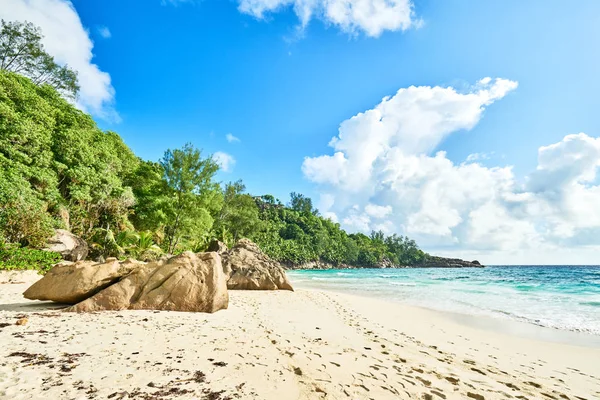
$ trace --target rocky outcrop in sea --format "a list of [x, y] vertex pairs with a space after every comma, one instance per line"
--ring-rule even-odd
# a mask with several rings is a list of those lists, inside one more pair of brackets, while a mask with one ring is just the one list
[[364, 267], [355, 266], [344, 264], [339, 264], [337, 265], [321, 261], [311, 261], [303, 263], [293, 264], [295, 263], [283, 263], [284, 268], [290, 270], [316, 270], [339, 269], [349, 269], [372, 268], [378, 269], [393, 268], [481, 268], [485, 267], [476, 260], [472, 261], [464, 261], [466, 260], [431, 256], [420, 263], [408, 266], [402, 265], [397, 265], [393, 263], [388, 259], [384, 259], [374, 266]]
[[467, 261], [460, 259], [447, 258], [439, 257], [430, 257], [418, 264], [412, 267], [421, 268], [481, 268], [485, 267], [477, 260], [471, 261]]

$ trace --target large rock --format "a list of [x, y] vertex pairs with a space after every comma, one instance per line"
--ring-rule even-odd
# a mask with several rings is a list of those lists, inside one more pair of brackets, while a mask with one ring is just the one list
[[227, 277], [223, 272], [220, 256], [215, 252], [195, 254], [191, 252], [185, 252], [164, 262], [151, 263], [139, 267], [122, 279], [87, 299], [67, 309], [66, 311], [85, 312], [107, 310], [144, 309], [178, 311], [207, 312], [211, 313], [228, 307]]
[[275, 290], [279, 289], [288, 290], [293, 290], [291, 285], [286, 276], [285, 271], [278, 262], [271, 259], [261, 251], [257, 245], [247, 239], [242, 239], [223, 256], [224, 269], [232, 271], [226, 287], [233, 290]]
[[89, 261], [69, 262], [60, 263], [47, 272], [44, 277], [36, 282], [24, 292], [24, 297], [33, 300], [48, 300], [68, 304], [75, 304], [86, 299], [114, 283], [142, 264], [131, 260], [120, 262], [115, 258], [109, 258], [105, 263], [97, 263]]
[[60, 253], [64, 260], [75, 262], [86, 259], [89, 250], [86, 242], [82, 239], [68, 231], [61, 229], [56, 229], [54, 235], [48, 240], [48, 245], [44, 250], [56, 252]]

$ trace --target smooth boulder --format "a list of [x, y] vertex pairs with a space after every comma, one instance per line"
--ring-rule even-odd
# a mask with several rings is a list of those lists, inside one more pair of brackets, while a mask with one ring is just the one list
[[220, 256], [214, 252], [195, 254], [191, 252], [185, 252], [166, 261], [147, 264], [139, 267], [117, 282], [74, 306], [70, 307], [65, 311], [80, 312], [87, 312], [107, 310], [140, 310], [144, 309], [178, 311], [203, 312], [211, 313], [228, 307], [227, 277], [223, 272]]
[[48, 241], [48, 246], [43, 250], [60, 253], [64, 260], [75, 262], [87, 259], [89, 249], [87, 243], [82, 239], [66, 230], [60, 229], [56, 229], [54, 234]]
[[114, 283], [142, 264], [132, 260], [120, 262], [115, 258], [109, 258], [105, 263], [96, 263], [91, 261], [65, 262], [56, 265], [41, 278], [24, 292], [24, 297], [31, 300], [48, 300], [68, 304], [75, 304], [86, 299]]
[[227, 285], [228, 289], [235, 290], [293, 290], [284, 270], [279, 263], [273, 260], [261, 251], [256, 244], [247, 239], [241, 239], [228, 252], [223, 255], [223, 261], [225, 270], [231, 270], [230, 276]]

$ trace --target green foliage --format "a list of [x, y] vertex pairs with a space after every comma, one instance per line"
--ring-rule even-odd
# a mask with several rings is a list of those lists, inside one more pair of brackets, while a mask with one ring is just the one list
[[27, 76], [37, 85], [48, 85], [66, 96], [74, 98], [79, 90], [76, 73], [67, 66], [60, 66], [54, 60], [44, 49], [41, 41], [43, 37], [39, 28], [28, 22], [7, 22], [1, 19], [0, 24], [0, 70], [10, 71]]
[[214, 176], [218, 169], [218, 165], [211, 157], [203, 158], [200, 151], [188, 143], [181, 149], [167, 150], [160, 162], [163, 169], [163, 177], [166, 187], [164, 209], [166, 216], [165, 237], [167, 253], [173, 253], [178, 247], [194, 241], [212, 228], [214, 221], [211, 214], [216, 212], [221, 206], [221, 195], [218, 184], [213, 181]]
[[[0, 71], [0, 172], [3, 184], [0, 188], [0, 197], [5, 199], [4, 224], [0, 229], [10, 242], [21, 242], [26, 239], [30, 245], [37, 246], [47, 238], [50, 232], [48, 228], [53, 225], [65, 227], [89, 240], [95, 228], [111, 226], [120, 230], [132, 228], [128, 218], [135, 200], [132, 190], [125, 185], [124, 177], [138, 166], [139, 161], [116, 133], [100, 131], [90, 116], [83, 113], [64, 100], [55, 90], [47, 86], [39, 87], [26, 78], [15, 74]], [[38, 220], [37, 234], [32, 234], [32, 229], [21, 230], [23, 234], [8, 233], [7, 221], [14, 225], [19, 221], [18, 212], [30, 217], [31, 222]], [[20, 226], [28, 226], [24, 221]]]
[[23, 245], [28, 245], [35, 248], [44, 246], [46, 239], [52, 234], [52, 221], [45, 209], [43, 202], [39, 200], [27, 182], [16, 174], [5, 168], [0, 157], [0, 240]]
[[61, 260], [61, 255], [58, 253], [20, 247], [15, 245], [6, 245], [0, 243], [0, 270], [37, 270], [41, 272], [46, 272], [55, 264]]
[[[25, 252], [22, 247], [41, 248], [55, 227], [62, 226], [83, 237], [91, 246], [91, 257], [133, 257], [144, 260], [158, 259], [164, 252], [172, 254], [188, 250], [203, 251], [212, 239], [220, 239], [230, 246], [244, 236], [253, 240], [269, 255], [279, 261], [296, 264], [313, 261], [371, 267], [383, 264], [414, 265], [426, 257], [413, 240], [398, 235], [386, 236], [381, 232], [348, 234], [336, 223], [319, 215], [310, 198], [294, 192], [287, 207], [271, 195], [253, 197], [246, 193], [242, 181], [222, 185], [214, 181], [218, 166], [211, 156], [203, 157], [201, 151], [189, 144], [180, 149], [167, 150], [160, 162], [143, 161], [136, 157], [116, 133], [100, 131], [90, 116], [76, 109], [48, 85], [39, 86], [23, 76], [0, 70], [0, 242], [7, 242], [11, 252]], [[30, 260], [33, 267], [48, 262], [46, 256], [34, 252], [20, 258], [10, 257], [12, 265], [26, 265], [13, 260]]]
[[394, 235], [387, 237], [381, 232], [374, 232], [369, 236], [360, 233], [348, 235], [338, 224], [318, 215], [317, 210], [313, 208], [311, 199], [296, 193], [292, 193], [290, 207], [284, 207], [270, 195], [254, 198], [259, 210], [260, 224], [254, 225], [259, 229], [248, 235], [268, 254], [279, 261], [296, 264], [319, 260], [335, 265], [344, 264], [366, 267], [375, 267], [386, 262], [396, 265], [415, 265], [427, 255], [419, 249], [415, 242], [407, 238]]
[[291, 200], [290, 201], [290, 208], [301, 213], [306, 214], [311, 213], [316, 215], [319, 212], [315, 209], [313, 209], [312, 200], [304, 195], [298, 193], [292, 192], [290, 195]]
[[153, 261], [158, 259], [163, 253], [162, 249], [154, 242], [153, 235], [151, 232], [146, 231], [137, 233], [135, 239], [127, 249], [127, 253], [133, 258], [144, 261]]
[[245, 187], [241, 181], [227, 184], [223, 192], [223, 204], [215, 219], [215, 224], [214, 231], [218, 239], [230, 246], [242, 237], [251, 237], [258, 228], [260, 223], [259, 214], [259, 210], [253, 198], [249, 195], [244, 193]]
[[164, 172], [161, 164], [149, 161], [140, 161], [135, 169], [130, 172], [125, 179], [125, 185], [131, 187], [136, 201], [133, 207], [133, 213], [129, 218], [138, 230], [155, 232], [159, 231], [167, 224], [167, 218], [166, 209], [169, 202], [168, 191], [166, 183], [163, 179]]

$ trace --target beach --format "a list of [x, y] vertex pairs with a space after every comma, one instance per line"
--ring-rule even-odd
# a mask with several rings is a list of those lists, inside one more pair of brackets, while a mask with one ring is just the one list
[[0, 398], [7, 399], [311, 399], [590, 399], [600, 398], [600, 348], [593, 345], [559, 343], [529, 338], [475, 326], [448, 314], [376, 299], [312, 289], [298, 289], [294, 291], [230, 291], [229, 308], [212, 314], [157, 311], [127, 311], [78, 314], [61, 312], [53, 303], [27, 301], [21, 294], [32, 282], [0, 285]]

